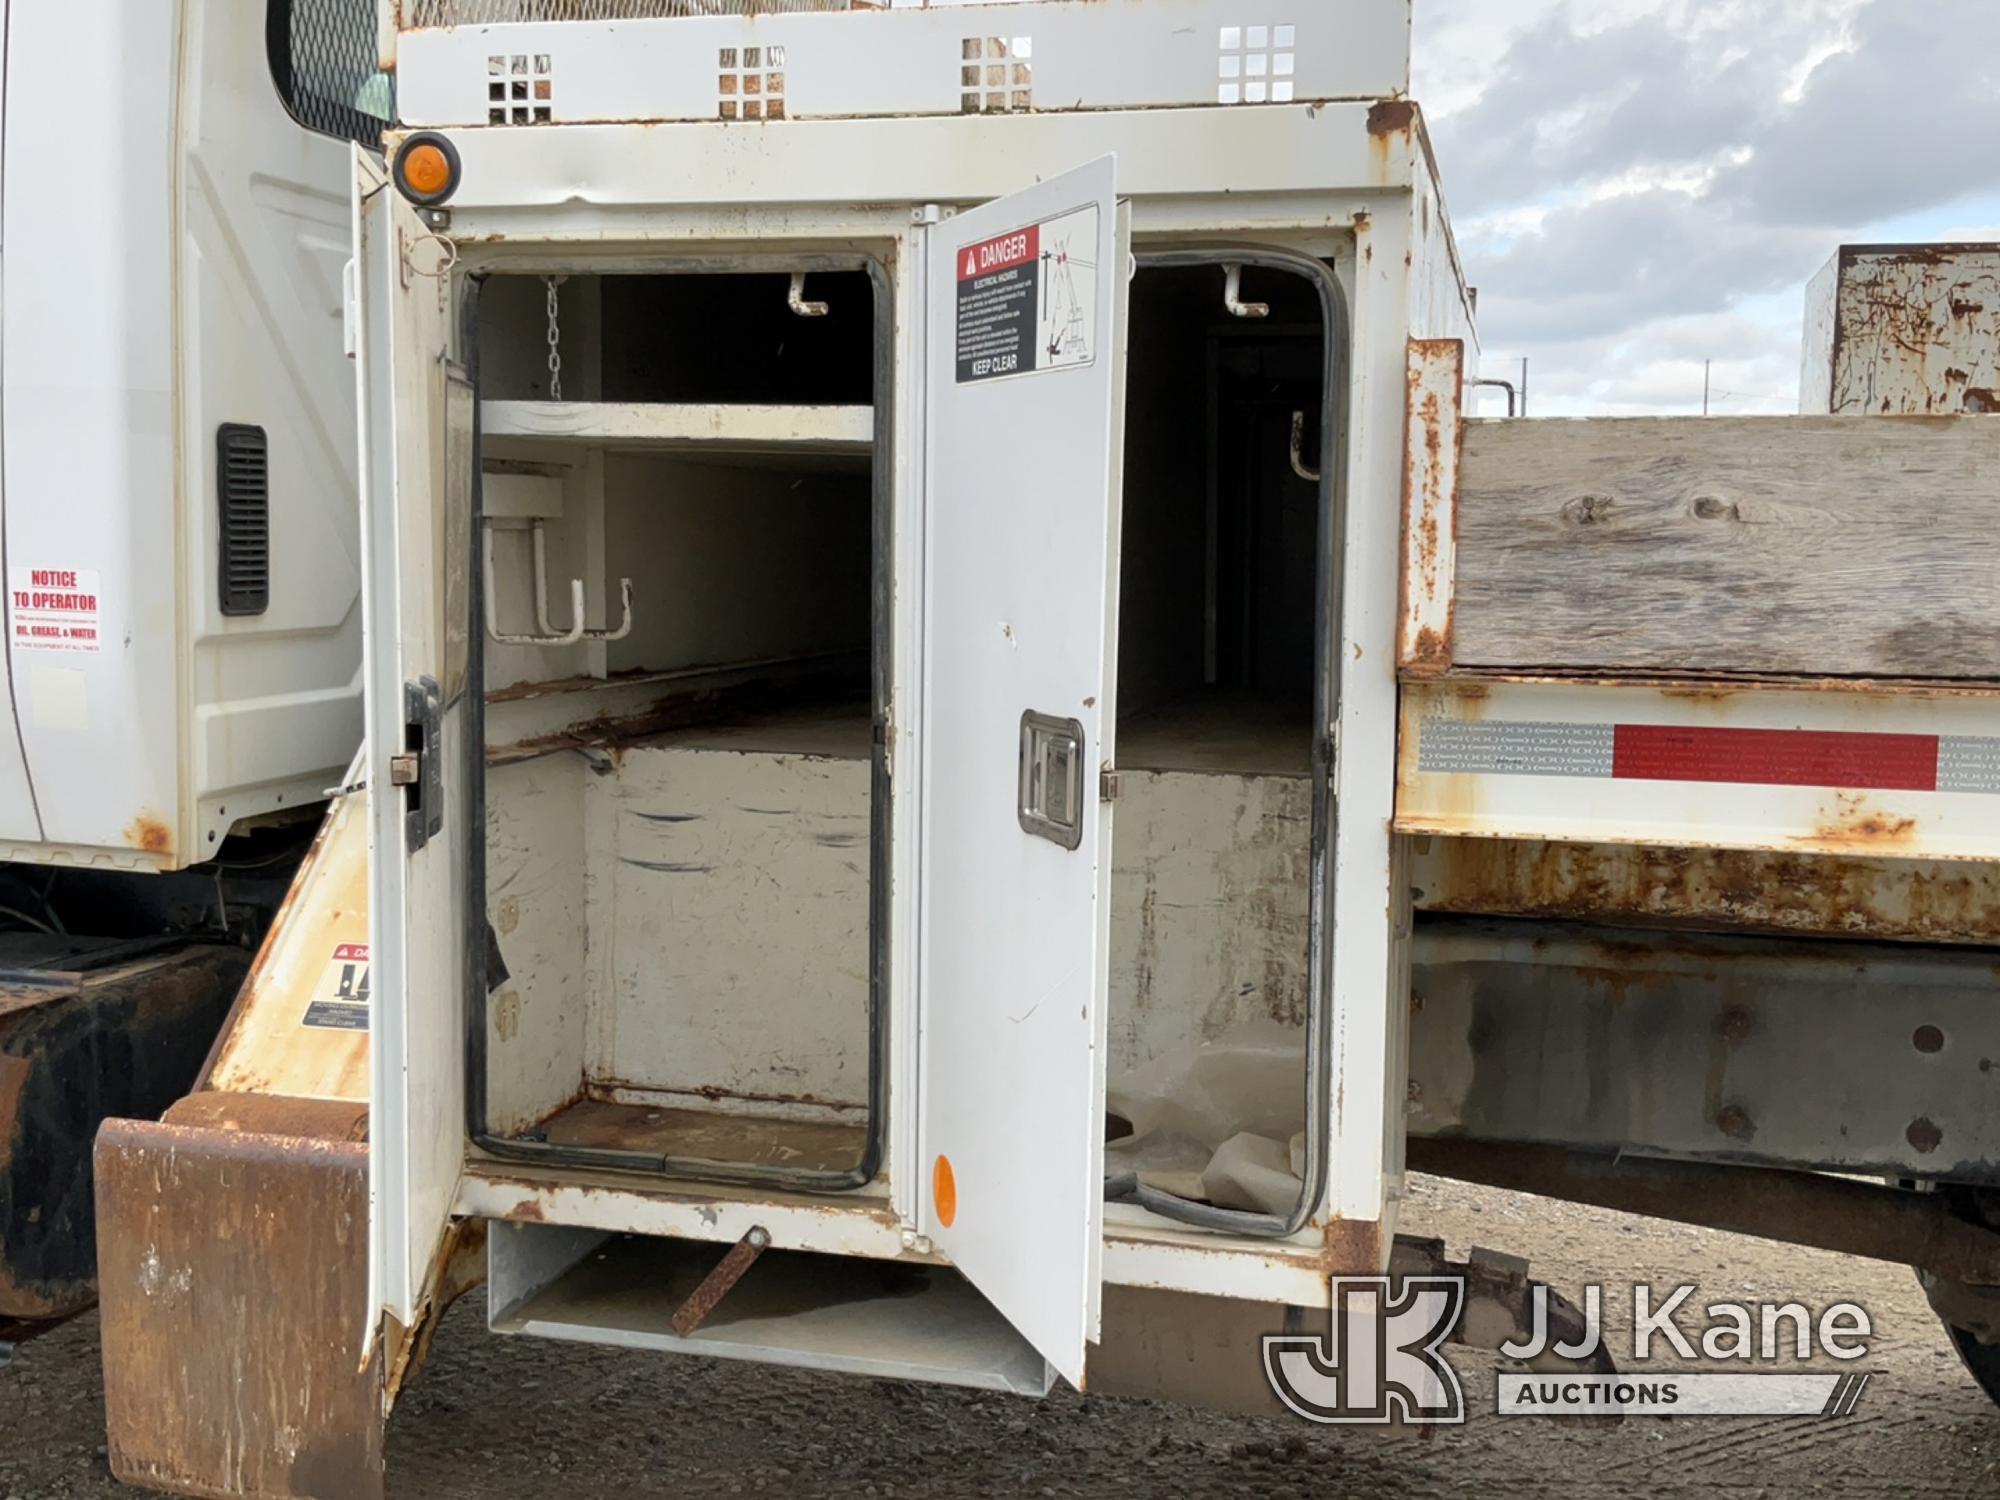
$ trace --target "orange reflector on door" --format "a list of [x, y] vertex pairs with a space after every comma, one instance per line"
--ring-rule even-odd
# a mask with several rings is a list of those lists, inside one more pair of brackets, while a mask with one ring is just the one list
[[956, 1216], [956, 1188], [954, 1172], [948, 1157], [939, 1154], [934, 1163], [932, 1188], [933, 1203], [939, 1223], [946, 1228], [952, 1227]]

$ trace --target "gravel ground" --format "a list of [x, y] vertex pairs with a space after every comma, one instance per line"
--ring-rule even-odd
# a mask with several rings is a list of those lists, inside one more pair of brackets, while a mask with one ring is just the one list
[[[391, 1494], [403, 1500], [470, 1497], [787, 1495], [1336, 1496], [1457, 1495], [1841, 1496], [2000, 1495], [2000, 1418], [1959, 1368], [1907, 1270], [1466, 1186], [1418, 1180], [1403, 1228], [1445, 1237], [1456, 1255], [1475, 1243], [1530, 1256], [1538, 1275], [1571, 1290], [1588, 1280], [1700, 1285], [1696, 1299], [1857, 1300], [1872, 1314], [1876, 1335], [1864, 1367], [1877, 1373], [1855, 1415], [1844, 1420], [1634, 1420], [1612, 1427], [1492, 1416], [1491, 1360], [1461, 1356], [1474, 1416], [1468, 1426], [1421, 1438], [1230, 1417], [1145, 1402], [1079, 1398], [1065, 1390], [1042, 1402], [485, 1335], [478, 1298], [456, 1307], [440, 1334], [431, 1368], [407, 1395], [390, 1432]], [[130, 1495], [105, 1472], [96, 1320], [87, 1317], [27, 1347], [0, 1376], [0, 1500]]]

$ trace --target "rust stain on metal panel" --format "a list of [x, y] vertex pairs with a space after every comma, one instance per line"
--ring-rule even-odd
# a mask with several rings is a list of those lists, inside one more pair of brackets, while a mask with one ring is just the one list
[[273, 950], [312, 872], [321, 860], [335, 818], [331, 810], [322, 819], [320, 826], [293, 875], [293, 879], [263, 936], [243, 984], [239, 989], [223, 1026], [216, 1036], [195, 1087], [199, 1090], [207, 1088], [219, 1060], [238, 1030], [251, 997], [261, 989], [265, 970], [270, 963]]
[[123, 1482], [185, 1493], [379, 1497], [382, 1493], [382, 1420], [379, 1361], [362, 1361], [357, 1316], [367, 1297], [367, 1150], [357, 1144], [114, 1120], [100, 1133], [96, 1153], [106, 1408], [110, 1467]]
[[755, 1213], [762, 1209], [809, 1209], [829, 1220], [870, 1224], [878, 1228], [898, 1228], [902, 1222], [895, 1209], [877, 1201], [844, 1199], [837, 1208], [828, 1208], [826, 1197], [784, 1192], [718, 1198], [713, 1190], [671, 1179], [644, 1178], [568, 1167], [553, 1175], [549, 1170], [487, 1159], [474, 1164], [481, 1182], [524, 1195], [498, 1217], [517, 1222], [574, 1222], [574, 1217], [557, 1213], [558, 1195], [569, 1194], [584, 1202], [611, 1201], [626, 1205], [634, 1201], [697, 1211], [706, 1223], [714, 1225], [718, 1207]]
[[1463, 377], [1464, 345], [1458, 340], [1411, 340], [1407, 375], [1401, 576], [1399, 580], [1399, 669], [1412, 676], [1440, 676], [1451, 664], [1456, 602], [1455, 591], [1459, 461], [1463, 430], [1456, 394]]
[[95, 1295], [95, 1221], [91, 1206], [93, 1138], [104, 1118], [121, 1115], [154, 1116], [180, 1097], [196, 1075], [205, 1047], [240, 980], [245, 958], [236, 948], [192, 946], [80, 973], [48, 1003], [0, 1017], [0, 1317], [63, 1317], [87, 1308]]
[[1899, 815], [1870, 807], [1862, 794], [1837, 792], [1834, 798], [1834, 812], [1810, 833], [1795, 841], [1817, 849], [1863, 851], [1916, 847], [1922, 834], [1917, 817]]
[[464, 1295], [484, 1283], [487, 1264], [487, 1225], [484, 1219], [456, 1219], [450, 1225], [424, 1284], [426, 1290], [412, 1329], [404, 1330], [385, 1314], [385, 1329], [396, 1330], [385, 1342], [391, 1346], [385, 1358], [384, 1405], [391, 1410], [405, 1387], [427, 1364], [435, 1334], [445, 1312]]
[[230, 1132], [360, 1143], [367, 1140], [369, 1113], [366, 1102], [318, 1099], [259, 1093], [197, 1092], [177, 1102], [164, 1114], [165, 1123]]
[[1373, 180], [1380, 185], [1393, 185], [1396, 177], [1397, 147], [1399, 142], [1406, 148], [1412, 144], [1418, 116], [1416, 104], [1406, 99], [1379, 100], [1371, 106], [1367, 118], [1367, 136]]
[[1380, 137], [1409, 132], [1414, 128], [1417, 120], [1417, 107], [1414, 101], [1406, 99], [1388, 99], [1375, 102], [1369, 109], [1366, 126], [1369, 136]]
[[1416, 851], [1412, 862], [1418, 908], [1426, 912], [1667, 923], [1710, 930], [1804, 933], [1928, 942], [2000, 943], [2000, 870], [1988, 864], [1781, 851], [1678, 848], [1436, 836]]
[[1320, 1261], [1325, 1274], [1332, 1276], [1360, 1275], [1369, 1276], [1380, 1274], [1387, 1262], [1382, 1223], [1378, 1220], [1335, 1219], [1327, 1220], [1323, 1230], [1323, 1242]]
[[[0, 1253], [0, 1319], [38, 1320], [55, 1318], [75, 1310], [70, 1298], [51, 1296], [49, 1287], [32, 1284], [11, 1269], [12, 1257]], [[0, 1054], [0, 1188], [12, 1177], [10, 1163], [24, 1143], [15, 1126], [30, 1073], [29, 1060]], [[81, 1304], [88, 1307], [87, 1292]]]
[[368, 944], [365, 794], [338, 799], [330, 809], [256, 957], [232, 1015], [215, 1046], [200, 1086], [217, 1090], [365, 1101], [368, 1093], [368, 1033], [303, 1025], [309, 1005], [324, 996], [337, 947]]
[[583, 1098], [562, 1107], [540, 1123], [551, 1144], [581, 1148], [637, 1152], [649, 1155], [778, 1166], [799, 1170], [842, 1171], [852, 1168], [864, 1154], [866, 1131], [862, 1125], [833, 1121], [718, 1114], [714, 1111]]
[[1991, 391], [2000, 381], [2000, 246], [1954, 245], [1903, 247], [1859, 247], [1842, 251], [1832, 300], [1831, 409], [1836, 413], [1917, 415], [1992, 412]]
[[168, 855], [173, 852], [173, 835], [167, 823], [155, 813], [149, 812], [140, 813], [123, 831], [123, 837], [128, 845], [151, 854]]

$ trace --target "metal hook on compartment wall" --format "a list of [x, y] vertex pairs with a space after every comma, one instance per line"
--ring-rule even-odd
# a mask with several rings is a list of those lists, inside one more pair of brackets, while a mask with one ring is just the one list
[[1322, 477], [1319, 469], [1306, 465], [1303, 458], [1303, 450], [1306, 413], [1301, 410], [1294, 412], [1290, 431], [1289, 452], [1291, 467], [1297, 477], [1310, 483], [1318, 483]]
[[790, 309], [795, 315], [811, 318], [824, 317], [831, 311], [827, 302], [808, 300], [804, 297], [805, 272], [793, 272], [790, 277], [787, 302]]
[[584, 628], [585, 592], [582, 578], [570, 580], [571, 625], [560, 631], [550, 623], [547, 581], [546, 538], [543, 523], [535, 519], [529, 526], [532, 553], [535, 617], [540, 634], [507, 633], [499, 629], [493, 541], [495, 526], [489, 521], [484, 524], [482, 543], [485, 627], [490, 638], [499, 643], [553, 647], [566, 646], [585, 640], [612, 642], [625, 638], [634, 626], [631, 579], [620, 578], [622, 617], [618, 628], [592, 631]]
[[616, 629], [580, 629], [583, 613], [582, 580], [572, 580], [572, 625], [563, 631], [552, 625], [548, 616], [546, 541], [543, 523], [537, 519], [531, 526], [537, 626], [551, 644], [567, 644], [579, 639], [610, 642], [624, 639], [633, 629], [632, 583], [629, 577], [620, 579], [621, 605], [621, 622]]
[[1224, 267], [1226, 276], [1224, 294], [1225, 306], [1231, 315], [1244, 319], [1264, 319], [1270, 315], [1270, 304], [1262, 302], [1244, 302], [1240, 297], [1243, 268], [1242, 264], [1228, 264]]

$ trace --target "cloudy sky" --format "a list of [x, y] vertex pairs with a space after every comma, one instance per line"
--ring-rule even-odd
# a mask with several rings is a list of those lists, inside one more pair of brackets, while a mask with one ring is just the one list
[[1699, 411], [1704, 359], [1713, 359], [1716, 411], [1779, 413], [1796, 408], [1804, 285], [1842, 242], [2000, 238], [2000, 0], [1416, 0], [1415, 91], [1427, 112], [1469, 277], [1479, 286], [1484, 373], [1510, 377], [1530, 358], [1534, 415]]

